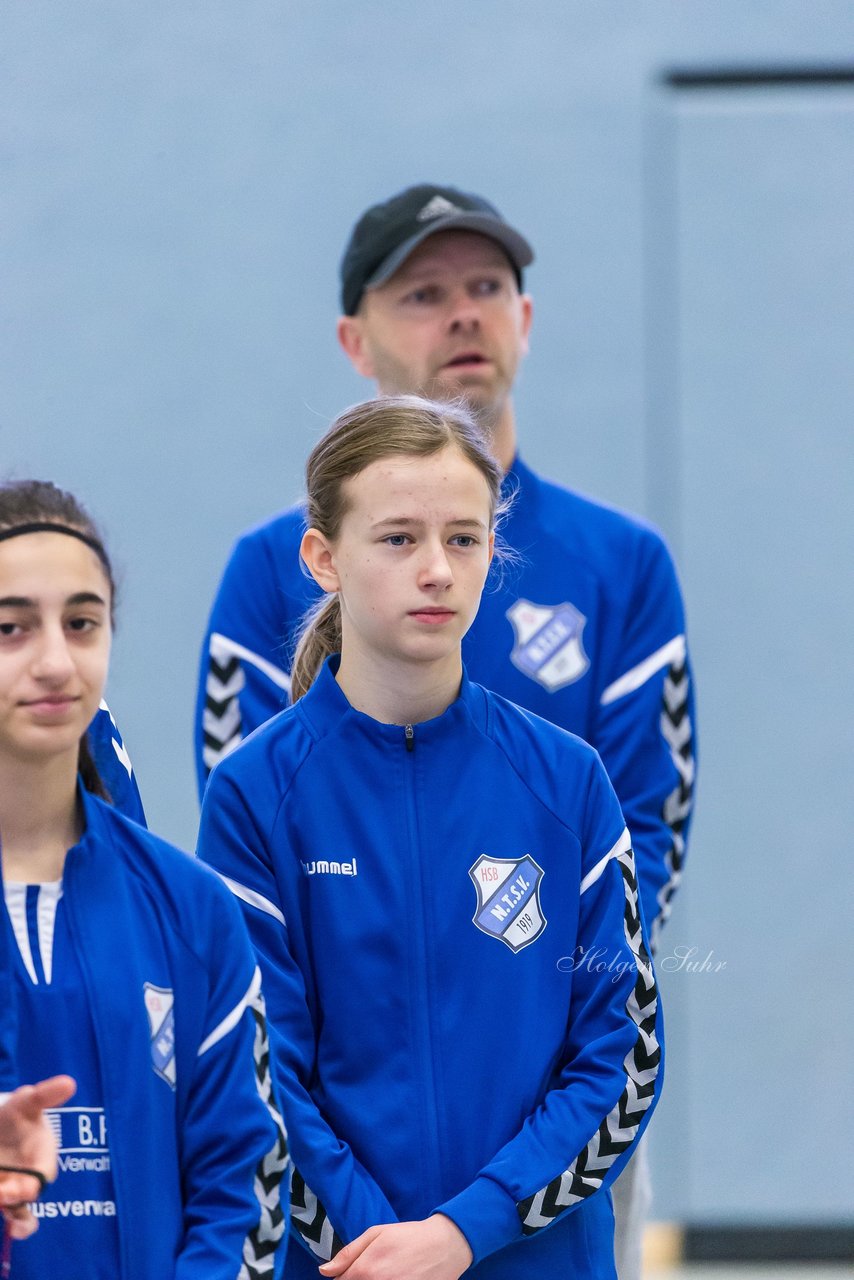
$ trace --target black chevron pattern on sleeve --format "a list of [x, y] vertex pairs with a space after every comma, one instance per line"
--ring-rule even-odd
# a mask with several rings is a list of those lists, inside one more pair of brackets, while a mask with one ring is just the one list
[[672, 910], [672, 900], [681, 881], [686, 849], [684, 829], [692, 810], [695, 776], [694, 740], [688, 700], [690, 678], [685, 658], [671, 666], [664, 681], [660, 722], [661, 732], [669, 748], [673, 762], [679, 774], [679, 782], [665, 800], [662, 815], [671, 832], [671, 844], [664, 861], [669, 877], [658, 893], [659, 914], [650, 924], [650, 949], [655, 954], [661, 931]]
[[294, 1167], [291, 1184], [290, 1206], [292, 1223], [302, 1239], [321, 1261], [328, 1261], [338, 1253], [343, 1246], [343, 1242], [333, 1228], [325, 1208], [307, 1186], [298, 1170]]
[[205, 703], [203, 713], [203, 762], [209, 772], [223, 758], [239, 744], [243, 735], [239, 696], [245, 685], [245, 679], [240, 660], [219, 644], [215, 636], [210, 641], [209, 664], [205, 690]]
[[633, 1143], [644, 1115], [654, 1100], [656, 1079], [661, 1061], [661, 1049], [656, 1036], [657, 990], [650, 960], [642, 936], [633, 852], [627, 843], [625, 850], [617, 855], [625, 893], [624, 934], [635, 958], [636, 978], [625, 1007], [637, 1030], [635, 1041], [623, 1064], [626, 1075], [625, 1086], [614, 1108], [604, 1119], [586, 1146], [565, 1170], [538, 1192], [517, 1204], [524, 1234], [530, 1235], [548, 1226], [562, 1213], [598, 1190], [614, 1161]]
[[289, 1163], [287, 1143], [284, 1125], [276, 1103], [270, 1067], [270, 1054], [263, 994], [260, 990], [249, 1006], [255, 1023], [254, 1056], [258, 1092], [276, 1126], [276, 1138], [273, 1146], [258, 1164], [255, 1173], [255, 1192], [260, 1211], [257, 1225], [246, 1237], [243, 1248], [243, 1262], [237, 1280], [263, 1280], [273, 1275], [275, 1252], [284, 1237], [286, 1222], [281, 1196], [281, 1184]]

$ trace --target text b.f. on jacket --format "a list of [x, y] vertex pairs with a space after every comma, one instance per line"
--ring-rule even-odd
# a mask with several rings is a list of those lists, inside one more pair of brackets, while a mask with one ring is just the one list
[[[266, 1027], [258, 967], [234, 901], [213, 874], [91, 794], [81, 791], [86, 830], [67, 856], [62, 879], [62, 901], [91, 1016], [103, 1099], [118, 1241], [117, 1280], [245, 1280], [273, 1277], [276, 1247], [285, 1231], [278, 1186], [286, 1161], [285, 1138], [270, 1086]], [[43, 1223], [35, 1239], [17, 1244], [13, 1274], [32, 1275], [39, 1237], [63, 1239], [86, 1205], [66, 1203], [59, 1213], [49, 1186], [34, 1210]], [[12, 991], [25, 973], [18, 936], [27, 926], [0, 905], [1, 954]], [[66, 1069], [68, 1046], [51, 1027], [42, 1027], [43, 1049], [57, 1071]], [[68, 1274], [100, 1274], [104, 1261], [80, 1259], [67, 1244]], [[11, 1053], [18, 1058], [22, 1039], [37, 1032], [21, 1020], [10, 1029]]]

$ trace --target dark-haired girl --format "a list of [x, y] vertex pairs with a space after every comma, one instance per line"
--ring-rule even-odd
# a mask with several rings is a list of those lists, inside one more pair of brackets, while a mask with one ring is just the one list
[[110, 653], [113, 582], [108, 554], [88, 516], [71, 497], [46, 484], [25, 482], [0, 488], [0, 834], [5, 904], [1, 920], [9, 962], [18, 1083], [37, 1081], [63, 1071], [78, 1081], [73, 1102], [51, 1113], [59, 1150], [59, 1178], [32, 1208], [40, 1228], [33, 1238], [14, 1246], [15, 1280], [58, 1275], [65, 1280], [230, 1279], [272, 1274], [274, 1246], [283, 1226], [274, 1191], [285, 1151], [265, 1072], [265, 1026], [258, 971], [234, 902], [215, 876], [112, 808], [86, 743], [86, 732], [101, 703]]

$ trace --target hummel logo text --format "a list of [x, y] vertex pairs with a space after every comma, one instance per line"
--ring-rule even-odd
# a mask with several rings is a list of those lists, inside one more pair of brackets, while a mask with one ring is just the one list
[[301, 863], [304, 873], [309, 876], [314, 875], [334, 875], [357, 876], [357, 861], [354, 857], [352, 862], [344, 862], [321, 860], [316, 860]]

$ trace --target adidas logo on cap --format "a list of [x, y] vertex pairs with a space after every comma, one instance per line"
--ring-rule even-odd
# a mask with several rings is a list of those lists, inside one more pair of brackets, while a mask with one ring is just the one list
[[463, 210], [443, 196], [436, 193], [416, 215], [416, 220], [420, 222], [428, 221], [441, 216], [446, 216], [450, 214], [463, 213]]

